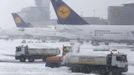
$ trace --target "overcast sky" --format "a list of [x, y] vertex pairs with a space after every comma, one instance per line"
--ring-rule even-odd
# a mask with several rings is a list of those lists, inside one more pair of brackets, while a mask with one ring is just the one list
[[[63, 0], [68, 4], [78, 13], [83, 16], [97, 16], [105, 18], [107, 18], [107, 7], [109, 6], [116, 5], [118, 6], [125, 3], [134, 3], [134, 0]], [[11, 15], [11, 12], [17, 12], [21, 10], [22, 8], [31, 6], [35, 6], [34, 0], [0, 0], [1, 1], [0, 4], [0, 27], [5, 27], [3, 28], [11, 27], [15, 27], [15, 25]], [[51, 6], [51, 17], [54, 18], [55, 18], [55, 15], [53, 10]]]

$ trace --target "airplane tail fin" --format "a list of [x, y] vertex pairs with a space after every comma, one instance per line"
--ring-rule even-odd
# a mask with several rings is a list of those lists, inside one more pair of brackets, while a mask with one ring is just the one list
[[66, 4], [62, 1], [64, 0], [51, 0], [51, 2], [53, 6], [55, 11], [58, 18], [58, 23], [61, 24], [69, 24], [76, 25], [80, 25], [89, 24], [83, 19], [73, 10]]
[[16, 25], [18, 26], [16, 27], [22, 28], [26, 28], [30, 27], [31, 24], [30, 23], [26, 23], [17, 13], [12, 13], [12, 15]]

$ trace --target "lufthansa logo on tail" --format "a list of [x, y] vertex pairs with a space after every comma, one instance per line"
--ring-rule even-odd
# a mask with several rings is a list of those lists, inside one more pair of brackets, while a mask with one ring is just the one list
[[58, 8], [57, 12], [57, 16], [58, 14], [59, 18], [65, 19], [69, 17], [71, 12], [70, 11], [70, 10], [67, 6], [63, 5], [62, 5]]
[[15, 20], [16, 24], [20, 24], [22, 22], [20, 18], [18, 17], [16, 17]]

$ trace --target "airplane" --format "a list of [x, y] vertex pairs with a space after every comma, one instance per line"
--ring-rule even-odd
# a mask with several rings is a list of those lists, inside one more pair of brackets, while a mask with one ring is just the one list
[[[127, 43], [130, 44], [134, 43], [134, 26], [126, 25], [93, 25], [89, 24], [85, 21], [74, 11], [65, 3], [64, 4], [63, 0], [51, 0], [51, 2], [54, 8], [56, 14], [58, 18], [58, 23], [62, 25], [57, 25], [57, 29], [60, 26], [64, 28], [66, 28], [66, 31], [68, 26], [68, 31], [71, 31], [73, 29], [78, 29], [79, 31], [80, 32], [76, 32], [81, 34], [81, 36], [86, 35], [91, 38], [92, 42], [92, 44], [98, 44], [99, 42], [103, 42], [108, 45], [111, 41], [112, 42]], [[75, 33], [73, 30], [72, 33]], [[64, 27], [63, 26], [64, 24]]]
[[33, 26], [29, 23], [27, 23], [16, 13], [12, 13], [12, 15], [14, 19], [15, 23], [17, 26], [17, 27], [24, 28], [28, 28]]
[[[70, 37], [68, 38], [73, 38], [72, 36], [75, 36], [76, 39], [89, 40], [93, 41], [92, 42], [92, 44], [98, 44], [99, 42], [103, 42], [108, 45], [111, 41], [112, 42], [127, 43], [130, 44], [134, 43], [134, 26], [126, 25], [121, 26], [123, 25], [93, 25], [89, 24], [80, 17], [76, 12], [71, 9], [73, 8], [71, 8], [64, 3], [63, 0], [51, 0], [51, 2], [55, 10], [56, 14], [58, 18], [58, 23], [59, 23], [58, 25], [54, 25], [56, 29], [57, 32], [61, 34], [61, 33], [63, 34], [67, 34], [66, 36]], [[41, 33], [45, 34], [45, 30], [44, 33], [43, 32]], [[70, 34], [71, 36], [69, 36]], [[49, 32], [48, 33], [49, 35]]]
[[76, 39], [77, 37], [78, 36], [74, 35], [64, 32], [65, 33], [57, 31], [54, 27], [55, 26], [49, 26], [49, 25], [44, 28], [33, 28], [32, 25], [33, 24], [27, 23], [17, 14], [16, 13], [12, 13], [13, 18], [17, 27], [18, 28], [16, 28], [0, 29], [0, 39], [17, 39], [15, 38], [20, 39], [18, 38], [25, 39], [30, 39], [28, 38], [32, 39], [31, 38], [46, 40], [55, 40], [53, 39], [58, 40], [65, 40]]
[[[60, 37], [68, 39], [80, 39], [78, 38], [83, 39], [85, 39], [85, 37], [85, 36], [78, 35], [80, 34], [80, 32], [78, 33], [79, 30], [75, 29], [76, 30], [73, 29], [69, 30], [71, 29], [68, 30], [68, 27], [56, 27], [56, 25], [43, 25], [45, 26], [41, 28], [39, 27], [32, 27], [33, 25], [29, 23], [27, 23], [16, 13], [12, 13], [13, 18], [16, 25], [19, 30], [19, 31], [23, 31], [24, 32], [25, 31], [26, 34], [26, 31], [25, 30], [32, 30], [32, 31], [40, 34], [40, 35], [37, 36], [43, 35], [47, 36], [48, 34], [48, 36], [52, 33], [54, 32], [51, 32], [51, 30], [54, 31], [55, 35], [56, 33], [58, 37]], [[49, 32], [46, 30], [44, 29], [50, 29], [50, 31]], [[28, 35], [33, 34], [35, 33], [27, 33]], [[71, 33], [72, 31], [75, 32], [73, 34]], [[67, 31], [71, 31], [71, 32], [69, 32]], [[86, 38], [86, 39], [90, 39], [88, 38]], [[47, 31], [48, 33], [46, 33]], [[41, 34], [39, 33], [43, 33]]]
[[66, 33], [59, 32], [56, 30], [55, 29], [53, 26], [49, 27], [49, 25], [47, 28], [47, 26], [44, 28], [32, 28], [32, 24], [28, 23], [27, 23], [16, 13], [12, 13], [13, 18], [15, 22], [16, 26], [15, 28], [2, 29], [1, 27], [0, 32], [0, 39], [31, 39], [31, 38], [35, 39], [33, 38], [38, 39], [47, 40], [51, 39], [55, 40], [54, 39], [58, 40], [58, 39], [62, 40], [63, 39], [68, 39], [66, 40], [71, 39], [75, 39], [76, 37], [77, 36]]

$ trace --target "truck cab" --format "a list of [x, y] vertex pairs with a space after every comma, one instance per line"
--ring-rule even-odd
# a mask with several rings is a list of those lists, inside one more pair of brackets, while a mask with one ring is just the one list
[[18, 56], [22, 56], [21, 55], [25, 54], [25, 48], [22, 44], [22, 46], [17, 46], [16, 48], [15, 55], [16, 57], [14, 58], [18, 59]]
[[17, 46], [16, 48], [15, 55], [15, 59], [18, 60], [20, 59], [21, 62], [25, 62], [25, 59], [21, 58], [21, 57], [25, 56], [25, 55], [27, 52], [27, 46], [20, 45], [22, 46]]
[[112, 72], [113, 75], [119, 75], [123, 72], [127, 72], [128, 70], [128, 66], [127, 55], [122, 53], [110, 53], [109, 55], [108, 53], [107, 60], [107, 64], [109, 68], [109, 71]]
[[126, 55], [122, 53], [117, 53], [119, 54], [112, 54], [112, 58], [111, 62], [112, 60], [111, 64], [113, 67], [112, 66], [113, 70], [117, 70], [115, 69], [119, 68], [117, 69], [123, 72], [127, 72], [128, 70], [128, 64], [127, 59], [127, 55]]

